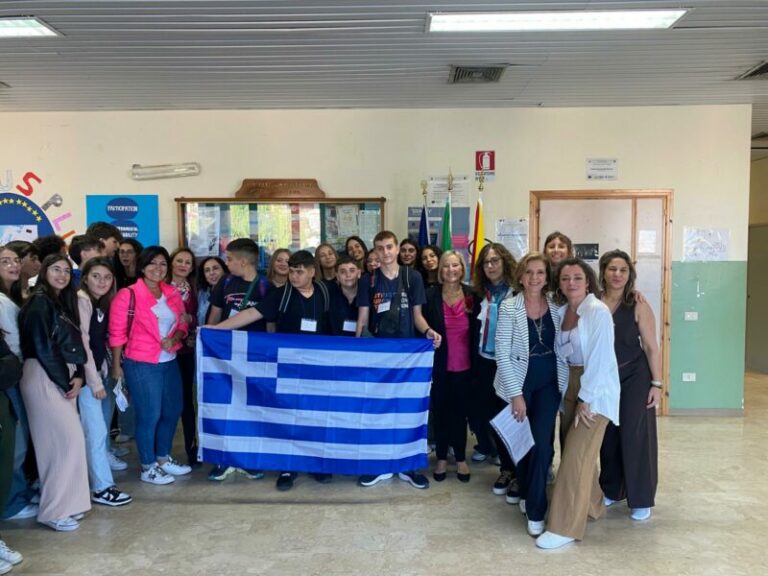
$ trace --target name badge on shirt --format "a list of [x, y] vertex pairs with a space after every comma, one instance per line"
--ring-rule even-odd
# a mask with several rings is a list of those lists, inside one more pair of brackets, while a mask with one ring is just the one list
[[317, 321], [313, 319], [302, 319], [300, 328], [302, 332], [317, 332]]
[[343, 331], [346, 332], [355, 332], [356, 330], [356, 321], [350, 320], [345, 320], [343, 324]]
[[229, 313], [229, 316], [230, 318], [236, 315], [239, 311], [237, 308], [232, 308]]
[[382, 313], [386, 312], [390, 310], [391, 303], [392, 302], [388, 301], [387, 302], [383, 302], [379, 304], [377, 309], [377, 313]]

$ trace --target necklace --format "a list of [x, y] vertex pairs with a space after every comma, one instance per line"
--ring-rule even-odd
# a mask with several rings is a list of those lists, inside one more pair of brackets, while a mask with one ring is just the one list
[[537, 321], [532, 319], [533, 324], [535, 329], [537, 333], [539, 344], [544, 344], [542, 335], [543, 329], [543, 319], [544, 315], [540, 316]]

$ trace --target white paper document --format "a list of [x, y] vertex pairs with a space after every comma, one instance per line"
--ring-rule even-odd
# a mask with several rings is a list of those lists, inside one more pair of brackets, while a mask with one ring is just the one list
[[526, 456], [535, 443], [531, 432], [530, 423], [527, 417], [523, 422], [516, 421], [512, 415], [510, 406], [506, 406], [491, 420], [491, 424], [501, 437], [511, 456], [515, 464]]

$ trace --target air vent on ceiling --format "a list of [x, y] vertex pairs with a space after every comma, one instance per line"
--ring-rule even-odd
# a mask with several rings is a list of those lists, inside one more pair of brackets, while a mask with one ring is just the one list
[[498, 82], [509, 64], [498, 64], [497, 65], [475, 66], [452, 65], [451, 68], [448, 83], [452, 84], [465, 83], [481, 83]]
[[736, 78], [738, 80], [742, 80], [759, 78], [764, 79], [768, 73], [768, 61], [762, 61], [755, 66], [751, 68]]

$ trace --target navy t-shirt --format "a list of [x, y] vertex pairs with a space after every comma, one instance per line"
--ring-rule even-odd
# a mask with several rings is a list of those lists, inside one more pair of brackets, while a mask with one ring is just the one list
[[[222, 310], [221, 321], [225, 320], [239, 311], [242, 302], [249, 289], [251, 282], [230, 274], [221, 278], [212, 291], [210, 299], [210, 304]], [[266, 278], [258, 277], [257, 285], [252, 289], [247, 302], [242, 309], [255, 307], [267, 297], [269, 283]], [[266, 323], [263, 319], [252, 323], [239, 330], [262, 332], [266, 331]]]
[[[304, 297], [298, 290], [292, 289], [286, 310], [282, 314], [279, 309], [284, 293], [291, 285], [287, 284], [282, 288], [271, 290], [267, 295], [264, 301], [256, 305], [256, 309], [264, 316], [264, 321], [276, 324], [276, 331], [280, 333], [307, 334], [330, 334], [328, 318], [324, 296], [320, 288], [316, 284], [313, 293], [309, 298]], [[302, 321], [304, 321], [304, 329], [302, 329]], [[312, 330], [312, 322], [314, 322], [314, 330]]]
[[334, 282], [328, 285], [330, 304], [329, 318], [330, 324], [331, 334], [338, 336], [355, 336], [356, 325], [358, 314], [357, 296], [351, 302], [347, 299], [338, 283]]
[[[413, 318], [413, 306], [426, 304], [426, 300], [422, 276], [417, 272], [401, 267], [399, 272], [403, 275], [402, 284], [403, 288], [400, 298], [399, 328], [396, 333], [383, 334], [380, 329], [381, 320], [387, 312], [381, 308], [391, 309], [393, 298], [397, 291], [399, 278], [389, 279], [379, 270], [374, 271], [372, 287], [371, 282], [371, 274], [365, 273], [359, 282], [357, 298], [358, 306], [366, 306], [370, 307], [371, 330], [374, 335], [384, 337], [407, 338], [414, 338], [416, 334]], [[408, 274], [407, 281], [404, 274]]]

